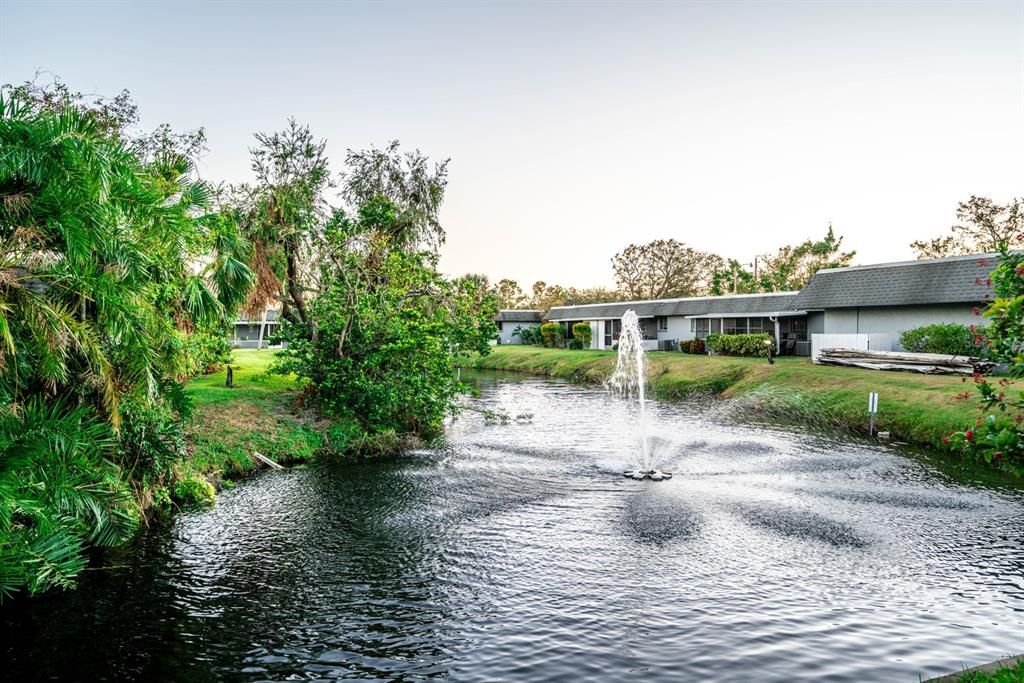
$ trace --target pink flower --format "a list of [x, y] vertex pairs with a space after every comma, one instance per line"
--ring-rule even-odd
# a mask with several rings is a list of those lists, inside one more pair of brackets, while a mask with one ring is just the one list
[[973, 430], [967, 430], [964, 434], [964, 439], [967, 441], [973, 441], [974, 435], [974, 434]]
[[977, 260], [977, 264], [980, 266], [984, 267], [988, 266], [988, 263], [987, 259], [981, 258]]

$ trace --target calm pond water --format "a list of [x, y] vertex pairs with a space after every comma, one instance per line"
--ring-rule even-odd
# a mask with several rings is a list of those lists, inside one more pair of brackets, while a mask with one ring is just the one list
[[171, 529], [151, 533], [112, 567], [87, 573], [79, 591], [2, 608], [4, 680], [303, 680], [312, 679], [506, 681], [915, 681], [1024, 650], [1024, 494], [952, 483], [926, 464], [882, 448], [736, 423], [722, 404], [709, 407], [653, 402], [654, 450], [676, 477], [661, 483], [623, 479], [637, 444], [628, 410], [600, 390], [551, 381], [480, 375], [475, 407], [533, 413], [531, 424], [488, 425], [481, 413], [467, 412], [450, 427], [450, 446], [393, 462], [324, 466], [265, 474], [224, 493], [213, 510], [179, 515]]

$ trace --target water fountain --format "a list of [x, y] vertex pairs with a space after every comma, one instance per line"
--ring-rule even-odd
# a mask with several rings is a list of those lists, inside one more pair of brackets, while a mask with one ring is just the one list
[[621, 333], [618, 342], [618, 353], [616, 367], [608, 382], [609, 389], [615, 394], [627, 400], [637, 400], [639, 411], [640, 452], [638, 468], [625, 471], [624, 476], [638, 480], [649, 479], [657, 481], [671, 478], [671, 473], [658, 470], [654, 467], [647, 430], [646, 409], [646, 358], [643, 346], [643, 333], [636, 313], [629, 309], [622, 317]]

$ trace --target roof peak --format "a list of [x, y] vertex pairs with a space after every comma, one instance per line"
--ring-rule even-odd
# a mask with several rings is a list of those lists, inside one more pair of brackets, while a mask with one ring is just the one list
[[998, 253], [978, 253], [974, 254], [961, 255], [924, 259], [917, 259], [894, 262], [888, 262], [821, 269], [816, 274], [826, 274], [838, 272], [848, 272], [854, 270], [863, 270], [905, 266], [918, 265], [923, 265], [971, 260], [994, 259], [1000, 256]]

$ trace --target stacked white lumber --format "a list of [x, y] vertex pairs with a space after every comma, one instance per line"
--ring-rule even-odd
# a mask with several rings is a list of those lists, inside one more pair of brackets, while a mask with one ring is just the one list
[[928, 374], [960, 374], [969, 375], [977, 372], [982, 373], [988, 372], [995, 364], [989, 361], [974, 357], [940, 354], [865, 350], [841, 348], [821, 349], [816, 362], [825, 364], [851, 366], [879, 370], [912, 371]]

